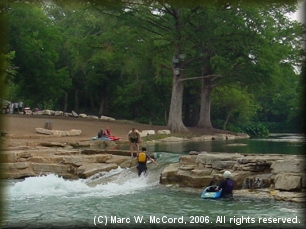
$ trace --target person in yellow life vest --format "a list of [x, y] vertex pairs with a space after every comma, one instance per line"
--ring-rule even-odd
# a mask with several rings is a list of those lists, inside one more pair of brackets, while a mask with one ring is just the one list
[[144, 171], [144, 175], [148, 174], [147, 173], [147, 160], [149, 160], [156, 164], [157, 166], [158, 164], [158, 163], [146, 153], [146, 147], [142, 147], [142, 152], [139, 153], [137, 157], [138, 164], [136, 168], [137, 168], [138, 172], [138, 176], [140, 176]]
[[133, 130], [130, 130], [128, 134], [128, 138], [130, 143], [130, 149], [131, 157], [133, 157], [133, 151], [135, 145], [136, 147], [137, 156], [139, 152], [140, 134], [139, 131], [134, 128], [131, 129]]

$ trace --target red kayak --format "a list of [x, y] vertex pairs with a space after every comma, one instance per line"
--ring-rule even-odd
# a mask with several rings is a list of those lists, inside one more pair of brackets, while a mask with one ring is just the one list
[[122, 139], [120, 137], [112, 136], [107, 136], [110, 140], [115, 141]]

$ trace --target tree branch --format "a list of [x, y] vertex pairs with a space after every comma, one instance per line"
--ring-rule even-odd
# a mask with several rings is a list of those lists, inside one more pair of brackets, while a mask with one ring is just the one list
[[184, 81], [197, 79], [212, 78], [212, 80], [214, 80], [218, 78], [222, 78], [224, 76], [218, 75], [209, 75], [207, 76], [193, 77], [181, 79], [178, 81]]

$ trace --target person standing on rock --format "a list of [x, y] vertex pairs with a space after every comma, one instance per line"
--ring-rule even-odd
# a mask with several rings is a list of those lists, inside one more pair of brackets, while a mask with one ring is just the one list
[[140, 136], [140, 132], [134, 128], [131, 129], [133, 130], [130, 130], [128, 134], [128, 138], [130, 143], [130, 149], [131, 157], [133, 157], [134, 146], [136, 146], [136, 150], [137, 154], [138, 157], [139, 150]]
[[138, 164], [136, 168], [137, 168], [138, 172], [138, 176], [142, 176], [141, 175], [143, 172], [146, 177], [147, 173], [147, 160], [149, 160], [157, 165], [158, 165], [158, 163], [146, 153], [146, 147], [142, 147], [142, 152], [140, 152], [137, 156], [137, 160]]
[[227, 171], [225, 171], [223, 175], [224, 179], [225, 178], [216, 189], [216, 191], [222, 189], [221, 198], [233, 198], [233, 191], [235, 184], [235, 183], [231, 178], [231, 172]]
[[23, 102], [21, 101], [19, 101], [19, 112], [22, 112], [23, 110]]

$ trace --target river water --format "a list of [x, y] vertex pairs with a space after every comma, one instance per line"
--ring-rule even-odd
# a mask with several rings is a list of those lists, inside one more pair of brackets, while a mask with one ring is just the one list
[[[209, 150], [197, 143], [188, 146], [180, 144], [148, 145], [149, 149], [156, 153], [159, 167], [152, 163], [148, 164], [149, 173], [147, 177], [137, 177], [135, 169], [124, 169], [120, 168], [107, 172], [100, 173], [87, 179], [75, 180], [65, 180], [53, 174], [45, 176], [28, 178], [20, 180], [4, 180], [6, 186], [4, 190], [3, 203], [4, 224], [1, 228], [62, 228], [66, 227], [71, 228], [161, 228], [219, 227], [230, 228], [234, 227], [249, 228], [257, 227], [270, 228], [305, 228], [306, 224], [304, 218], [305, 208], [304, 204], [246, 197], [235, 197], [233, 201], [215, 200], [205, 200], [200, 198], [201, 193], [197, 193], [159, 184], [159, 176], [164, 167], [171, 163], [177, 162], [180, 156], [189, 150], [206, 151], [216, 148], [220, 153], [218, 146], [210, 146]], [[272, 151], [268, 146], [271, 142], [285, 143], [292, 147], [285, 152], [292, 154], [300, 154], [300, 148], [305, 143], [303, 139], [296, 137], [294, 141], [289, 137], [285, 140], [279, 136], [275, 136], [280, 140], [253, 140], [266, 145], [267, 152], [262, 153], [281, 153]], [[260, 153], [251, 151], [248, 146], [239, 146], [249, 153]], [[232, 141], [226, 144], [238, 144]], [[178, 147], [181, 151], [176, 151]]]

